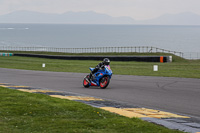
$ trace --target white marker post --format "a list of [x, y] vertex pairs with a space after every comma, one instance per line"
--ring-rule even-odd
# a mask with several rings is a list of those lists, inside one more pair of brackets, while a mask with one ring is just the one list
[[153, 67], [153, 71], [158, 71], [158, 65], [154, 65]]
[[43, 69], [45, 67], [45, 63], [43, 63], [42, 65]]

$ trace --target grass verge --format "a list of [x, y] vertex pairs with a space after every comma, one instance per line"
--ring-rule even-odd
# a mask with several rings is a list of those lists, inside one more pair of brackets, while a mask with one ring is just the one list
[[[187, 60], [173, 55], [173, 62], [171, 63], [159, 63], [141, 62], [137, 62], [131, 61], [129, 62], [111, 61], [111, 70], [112, 68], [114, 74], [127, 75], [151, 76], [173, 77], [194, 78], [200, 78], [200, 60]], [[11, 57], [0, 57], [0, 67], [3, 68], [23, 69], [30, 70], [48, 71], [65, 72], [69, 72], [88, 73], [90, 72], [88, 68], [90, 67], [94, 67], [101, 61], [87, 61], [79, 60], [81, 61], [73, 60], [65, 60], [47, 59], [41, 58], [21, 57], [13, 56]], [[153, 69], [153, 65], [158, 65], [159, 72], [154, 72]], [[123, 55], [128, 54], [132, 55], [135, 53], [121, 53], [120, 55], [116, 53], [116, 55], [122, 56]], [[156, 53], [158, 54], [153, 53], [155, 54], [141, 54], [144, 55], [163, 55], [160, 53]], [[46, 67], [42, 69], [42, 63], [46, 63]], [[114, 53], [101, 53], [105, 55], [110, 55]], [[52, 55], [57, 55], [57, 53], [52, 53]], [[51, 54], [49, 53], [44, 53], [47, 54]], [[84, 55], [86, 54], [81, 54]], [[100, 55], [102, 54], [97, 54]]]
[[141, 120], [136, 118], [132, 118], [132, 119], [121, 116], [96, 108], [78, 102], [61, 99], [51, 97], [46, 95], [40, 94], [27, 93], [0, 87], [0, 132], [12, 133], [39, 132], [45, 132], [49, 133], [54, 132], [58, 132], [65, 133], [63, 132], [72, 133], [109, 133], [145, 133], [178, 133], [179, 131], [172, 130], [150, 123]]
[[107, 56], [173, 56], [173, 63], [174, 61], [177, 62], [183, 62], [187, 61], [187, 60], [175, 55], [168, 53], [137, 53], [133, 52], [117, 53], [114, 52], [110, 53], [68, 53], [54, 52], [50, 52], [34, 51], [0, 51], [3, 53], [14, 53], [29, 54], [37, 54], [52, 55], [68, 55], [79, 56], [83, 55], [92, 56], [101, 56], [101, 55], [105, 56], [109, 55]]

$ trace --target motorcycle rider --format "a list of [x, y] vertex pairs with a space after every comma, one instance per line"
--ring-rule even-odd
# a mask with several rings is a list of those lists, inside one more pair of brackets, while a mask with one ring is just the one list
[[90, 74], [89, 78], [89, 82], [91, 82], [91, 81], [93, 74], [97, 72], [100, 68], [104, 68], [106, 66], [104, 65], [109, 65], [110, 64], [110, 60], [108, 58], [104, 58], [103, 61], [104, 62], [99, 63], [95, 68]]

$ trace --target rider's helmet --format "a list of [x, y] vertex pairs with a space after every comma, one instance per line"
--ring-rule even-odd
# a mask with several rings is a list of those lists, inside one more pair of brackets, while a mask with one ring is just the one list
[[103, 61], [103, 62], [105, 65], [109, 65], [110, 64], [110, 60], [108, 58], [104, 58]]

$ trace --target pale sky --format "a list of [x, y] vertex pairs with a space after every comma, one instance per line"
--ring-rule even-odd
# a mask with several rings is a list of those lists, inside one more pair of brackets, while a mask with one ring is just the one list
[[0, 0], [0, 15], [9, 13], [14, 11], [23, 10], [34, 11], [48, 13], [62, 13], [70, 11], [76, 11], [74, 12], [85, 11], [94, 11], [98, 13], [102, 13], [107, 14], [114, 17], [127, 16], [131, 17], [137, 20], [140, 20], [154, 18], [160, 16], [164, 14], [175, 14], [185, 12], [191, 12], [200, 15], [200, 0]]

